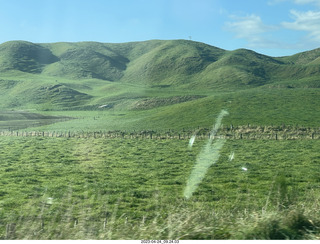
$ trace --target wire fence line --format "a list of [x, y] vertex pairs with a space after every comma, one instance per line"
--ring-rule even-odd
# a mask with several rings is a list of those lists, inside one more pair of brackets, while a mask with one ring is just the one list
[[[135, 139], [173, 139], [188, 140], [194, 136], [198, 139], [207, 139], [212, 136], [209, 128], [199, 128], [192, 130], [184, 130], [178, 131], [174, 130], [158, 131], [151, 130], [135, 131], [59, 131], [27, 131], [19, 130], [15, 131], [11, 130], [0, 130], [0, 136], [29, 137], [52, 137], [75, 138], [112, 138]], [[280, 126], [276, 127], [272, 126], [243, 126], [233, 127], [232, 125], [228, 127], [222, 127], [215, 136], [217, 138], [232, 139], [263, 140], [315, 140], [320, 139], [320, 128], [299, 127], [287, 126]]]

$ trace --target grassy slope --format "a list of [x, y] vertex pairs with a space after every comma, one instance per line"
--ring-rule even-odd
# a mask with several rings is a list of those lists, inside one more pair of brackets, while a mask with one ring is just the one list
[[153, 84], [160, 85], [172, 85], [177, 86], [185, 83], [189, 83], [194, 79], [195, 75], [205, 69], [211, 62], [215, 62], [225, 51], [217, 48], [211, 47], [201, 43], [193, 43], [181, 40], [179, 41], [168, 41], [141, 56], [130, 63], [123, 79], [123, 81], [146, 84], [153, 85]]
[[[203, 126], [210, 127], [217, 113], [222, 109], [228, 109], [231, 114], [225, 123], [231, 124], [298, 124], [308, 126], [316, 126], [320, 120], [315, 112], [318, 106], [319, 68], [317, 64], [319, 49], [289, 57], [275, 58], [262, 55], [249, 50], [241, 49], [233, 51], [227, 51], [201, 43], [182, 40], [167, 41], [155, 40], [152, 41], [115, 44], [88, 42], [70, 43], [36, 44], [25, 42], [9, 42], [0, 45], [0, 93], [1, 109], [30, 109], [55, 111], [66, 110], [98, 110], [91, 115], [98, 114], [103, 120], [91, 122], [85, 119], [74, 128], [141, 129], [143, 126], [152, 129], [166, 128], [179, 129], [186, 127]], [[75, 123], [70, 121], [66, 124], [59, 124], [60, 128]], [[118, 114], [122, 114], [122, 122], [117, 124]], [[83, 112], [72, 113], [80, 118]], [[195, 100], [185, 98], [186, 96], [199, 98]], [[142, 111], [136, 111], [143, 102]], [[106, 109], [98, 109], [102, 105], [106, 105]], [[62, 115], [69, 114], [61, 111]]]
[[49, 50], [43, 47], [38, 44], [22, 41], [13, 41], [11, 42], [7, 42], [0, 45], [0, 66], [2, 71], [9, 70], [17, 70], [26, 72], [31, 73], [41, 73], [42, 69], [47, 65], [58, 61], [58, 58], [52, 54]]
[[320, 119], [317, 109], [320, 104], [318, 97], [320, 95], [317, 89], [288, 89], [277, 88], [265, 89], [257, 88], [256, 90], [252, 90], [230, 93], [219, 93], [206, 97], [186, 102], [144, 110], [111, 109], [94, 111], [79, 111], [57, 112], [49, 111], [44, 114], [51, 115], [62, 115], [76, 117], [78, 119], [51, 125], [44, 128], [32, 128], [42, 130], [57, 130], [64, 131], [71, 128], [75, 130], [97, 131], [102, 130], [121, 130], [132, 131], [151, 130], [162, 131], [168, 129], [182, 130], [183, 128], [192, 130], [199, 127], [211, 128], [217, 116], [223, 108], [228, 110], [230, 115], [224, 118], [223, 123], [228, 126], [232, 124], [235, 126], [240, 125], [272, 125], [276, 126], [285, 124], [286, 125], [314, 127], [318, 127]]

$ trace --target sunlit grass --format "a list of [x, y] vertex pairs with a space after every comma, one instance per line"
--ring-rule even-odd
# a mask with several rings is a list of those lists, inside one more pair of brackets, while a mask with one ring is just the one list
[[[188, 146], [188, 140], [103, 139], [1, 137], [0, 162], [0, 217], [0, 239], [195, 239], [268, 239], [278, 237], [292, 239], [314, 239], [319, 237], [318, 229], [320, 220], [317, 208], [319, 204], [319, 161], [319, 140], [289, 141], [271, 141], [227, 140], [221, 150], [219, 159], [208, 171], [196, 190], [187, 201], [184, 197], [184, 190], [196, 159], [207, 141], [196, 139], [191, 150]], [[229, 161], [230, 152], [234, 152], [234, 159]]]

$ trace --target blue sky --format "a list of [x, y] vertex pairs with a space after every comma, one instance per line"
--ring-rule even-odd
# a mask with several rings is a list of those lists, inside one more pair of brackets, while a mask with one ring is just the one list
[[67, 41], [72, 42], [80, 41], [119, 42], [141, 41], [155, 39], [190, 39], [202, 42], [228, 50], [234, 50], [240, 48], [246, 48], [271, 56], [284, 56], [320, 47], [320, 0], [0, 0], [0, 43], [12, 40], [24, 40], [39, 43]]

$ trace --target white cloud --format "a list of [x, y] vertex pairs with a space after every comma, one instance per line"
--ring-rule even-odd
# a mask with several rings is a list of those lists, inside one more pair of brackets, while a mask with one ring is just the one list
[[303, 4], [301, 5], [306, 4], [314, 4], [320, 6], [320, 0], [294, 0], [294, 3], [299, 4]]
[[[291, 10], [290, 13], [291, 13], [294, 20], [294, 22], [283, 22], [282, 25], [283, 27], [288, 29], [300, 31], [304, 31], [309, 33], [308, 36], [311, 40], [312, 41], [316, 42], [320, 42], [320, 11], [312, 11], [302, 12], [294, 10]], [[299, 1], [303, 1], [304, 0], [299, 0]]]
[[229, 30], [235, 33], [237, 38], [246, 38], [250, 37], [251, 38], [257, 35], [258, 34], [263, 33], [267, 31], [269, 31], [273, 29], [273, 27], [265, 25], [262, 21], [260, 17], [253, 14], [245, 17], [241, 17], [233, 16], [231, 17], [236, 21], [232, 22], [227, 22], [226, 25]]
[[[283, 22], [276, 25], [268, 25], [263, 22], [260, 16], [254, 15], [254, 14], [243, 17], [235, 16], [229, 16], [234, 21], [227, 22], [225, 26], [227, 30], [235, 34], [235, 38], [244, 39], [247, 43], [246, 47], [256, 49], [256, 48], [263, 49], [307, 49], [319, 47], [320, 43], [320, 11], [310, 11], [304, 12], [302, 11], [292, 10], [290, 11], [293, 22]], [[284, 41], [283, 37], [277, 36], [275, 32], [281, 32], [290, 30], [300, 34], [307, 33], [299, 39], [288, 40]], [[294, 1], [307, 2], [312, 0], [296, 0]], [[280, 1], [282, 0], [275, 0]]]
[[254, 49], [308, 49], [320, 47], [320, 11], [316, 6], [320, 6], [320, 0], [271, 0], [268, 2], [270, 5], [279, 4], [282, 2], [291, 2], [297, 5], [310, 4], [314, 5], [313, 10], [307, 11], [290, 10], [290, 13], [292, 20], [283, 21], [273, 25], [264, 24], [260, 16], [253, 14], [244, 17], [234, 16], [228, 16], [231, 20], [225, 24], [226, 30], [234, 33], [234, 37], [238, 39], [242, 39], [246, 41], [246, 47]]
[[279, 4], [285, 2], [293, 2], [295, 4], [302, 5], [309, 4], [313, 4], [319, 6], [320, 6], [320, 0], [269, 0], [268, 3], [270, 5], [274, 5]]
[[288, 0], [269, 0], [267, 3], [270, 5], [275, 5], [286, 1]]
[[226, 25], [227, 30], [231, 31], [231, 32], [235, 33], [235, 37], [241, 39], [245, 39], [248, 43], [248, 47], [267, 47], [274, 46], [274, 42], [266, 39], [263, 34], [267, 32], [272, 31], [277, 29], [277, 27], [269, 25], [265, 25], [259, 16], [253, 14], [245, 17], [231, 16], [231, 18], [235, 21], [231, 22], [227, 22]]

